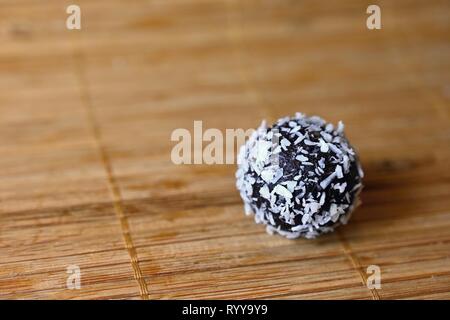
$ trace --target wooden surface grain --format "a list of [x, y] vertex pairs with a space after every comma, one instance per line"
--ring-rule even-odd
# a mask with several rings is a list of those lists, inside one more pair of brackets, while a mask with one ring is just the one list
[[[70, 31], [65, 28], [66, 8], [73, 1], [0, 0], [0, 299], [166, 299], [170, 298], [407, 299], [450, 299], [450, 115], [450, 3], [446, 1], [377, 1], [382, 11], [382, 30], [371, 31], [366, 28], [366, 8], [373, 1], [244, 1], [224, 0], [118, 1], [75, 1], [82, 9], [82, 30]], [[177, 128], [193, 129], [193, 120], [203, 120], [204, 128], [254, 128], [263, 117], [271, 121], [296, 111], [323, 116], [331, 122], [345, 121], [347, 134], [359, 153], [366, 173], [363, 203], [347, 226], [316, 240], [289, 240], [265, 234], [264, 228], [245, 215], [234, 184], [235, 165], [174, 165], [170, 159], [170, 133]], [[72, 291], [66, 287], [67, 269], [71, 264], [81, 267], [81, 289]], [[381, 269], [381, 290], [367, 289], [367, 266], [378, 265]]]

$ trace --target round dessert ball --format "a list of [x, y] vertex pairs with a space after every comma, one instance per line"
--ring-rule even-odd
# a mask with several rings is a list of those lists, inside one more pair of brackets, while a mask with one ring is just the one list
[[353, 210], [359, 203], [358, 195], [362, 188], [363, 173], [356, 154], [343, 133], [344, 125], [340, 121], [336, 127], [317, 116], [308, 117], [298, 112], [294, 117], [281, 118], [269, 128], [264, 121], [241, 148], [238, 156], [237, 187], [244, 202], [246, 214], [254, 214], [256, 223], [263, 223], [270, 234], [277, 233], [291, 239], [300, 237], [313, 238], [325, 233], [333, 231], [338, 225], [347, 223]]

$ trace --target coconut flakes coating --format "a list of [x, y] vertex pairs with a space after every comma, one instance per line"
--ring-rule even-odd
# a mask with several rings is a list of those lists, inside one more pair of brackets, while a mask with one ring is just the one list
[[300, 237], [313, 238], [325, 233], [333, 231], [338, 225], [347, 223], [353, 210], [359, 203], [358, 195], [362, 187], [363, 172], [355, 152], [344, 135], [344, 126], [341, 121], [336, 128], [317, 116], [308, 117], [298, 112], [294, 117], [281, 118], [271, 127], [267, 127], [264, 121], [261, 125], [241, 148], [238, 156], [237, 187], [244, 202], [246, 214], [254, 214], [255, 222], [265, 224], [267, 232], [279, 234], [291, 239]]

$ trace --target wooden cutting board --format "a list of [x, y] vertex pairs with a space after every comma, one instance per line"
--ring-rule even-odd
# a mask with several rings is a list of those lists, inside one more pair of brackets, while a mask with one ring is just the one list
[[[366, 29], [366, 8], [373, 1], [239, 1], [225, 0], [179, 1], [75, 1], [81, 8], [82, 30], [66, 30], [66, 7], [74, 1], [1, 0], [0, 11], [0, 298], [77, 299], [257, 298], [320, 299], [450, 299], [450, 117], [450, 5], [449, 1], [375, 1], [381, 8], [382, 30]], [[270, 121], [299, 111], [319, 115], [332, 122], [344, 120], [348, 137], [359, 152], [366, 173], [363, 203], [347, 226], [316, 240], [290, 240], [266, 234], [263, 227], [244, 215], [241, 201], [234, 185], [235, 165], [174, 165], [170, 159], [172, 131], [178, 128], [193, 130], [193, 120], [202, 120], [204, 128], [254, 128], [264, 118]], [[381, 290], [367, 288], [367, 267], [377, 265], [381, 272]], [[79, 270], [80, 289], [69, 289], [72, 280]]]

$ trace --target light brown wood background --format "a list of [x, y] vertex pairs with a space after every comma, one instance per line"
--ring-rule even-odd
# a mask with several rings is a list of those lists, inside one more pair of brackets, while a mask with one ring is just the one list
[[[0, 0], [0, 298], [100, 299], [235, 298], [343, 299], [450, 298], [450, 115], [450, 1], [375, 1], [382, 9], [382, 30], [371, 31], [366, 28], [366, 7], [374, 1], [235, 1], [231, 0], [65, 1]], [[268, 235], [245, 214], [234, 184], [235, 165], [173, 165], [170, 159], [172, 129], [193, 127], [193, 120], [204, 120], [204, 128], [249, 128], [257, 126], [263, 117], [270, 121], [297, 111], [320, 115], [333, 122], [344, 120], [350, 140], [359, 151], [366, 174], [363, 203], [349, 224], [337, 232], [314, 240], [294, 241]], [[66, 6], [75, 3], [82, 7], [82, 31], [70, 31], [65, 28]], [[382, 273], [382, 290], [370, 290], [365, 286], [368, 265], [379, 265]], [[66, 289], [67, 266], [78, 265], [81, 269], [81, 290]]]

